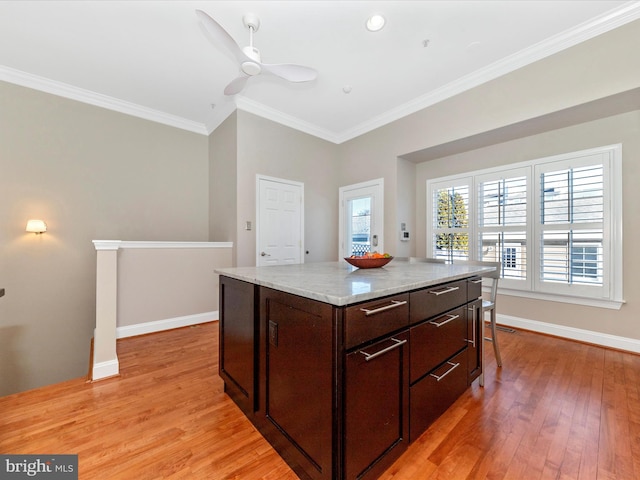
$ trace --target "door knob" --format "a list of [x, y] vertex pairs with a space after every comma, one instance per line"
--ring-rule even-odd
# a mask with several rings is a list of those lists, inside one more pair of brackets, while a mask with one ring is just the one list
[[270, 254], [268, 254], [263, 251], [260, 255], [264, 257], [265, 256], [270, 256]]

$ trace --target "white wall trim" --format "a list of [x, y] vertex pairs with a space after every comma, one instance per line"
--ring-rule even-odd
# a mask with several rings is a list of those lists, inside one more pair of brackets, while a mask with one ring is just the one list
[[435, 104], [545, 58], [581, 43], [640, 18], [640, 2], [627, 2], [616, 9], [612, 10], [581, 24], [497, 61], [408, 102], [367, 120], [345, 132], [336, 135], [334, 142], [340, 144], [404, 117], [417, 112]]
[[181, 248], [233, 248], [233, 242], [193, 242], [149, 241], [132, 241], [110, 240], [93, 240], [94, 245], [96, 250], [106, 250], [131, 249], [137, 248], [140, 249], [158, 249]]
[[122, 242], [118, 240], [93, 240], [92, 242], [94, 246], [97, 251], [102, 250], [118, 250]]
[[555, 336], [610, 348], [636, 353], [640, 353], [640, 340], [626, 337], [617, 336], [599, 332], [554, 324], [512, 316], [497, 314], [497, 321], [498, 324], [515, 328], [520, 328], [531, 331]]
[[118, 327], [116, 329], [116, 338], [118, 339], [152, 333], [178, 328], [214, 321], [219, 319], [219, 315], [218, 311], [212, 311], [203, 313], [184, 316], [148, 322], [133, 325]]
[[202, 135], [208, 135], [207, 128], [204, 124], [137, 104], [85, 89], [8, 67], [0, 65], [0, 80], [84, 103], [135, 117], [140, 118]]
[[340, 144], [403, 117], [520, 68], [640, 18], [640, 3], [629, 1], [619, 7], [548, 39], [496, 62], [484, 68], [364, 122], [344, 132], [336, 132], [310, 123], [240, 95], [232, 102], [220, 109], [215, 117], [207, 124], [195, 121], [57, 81], [49, 79], [5, 66], [0, 66], [0, 80], [78, 101], [199, 134], [207, 136], [237, 108], [334, 143]]
[[333, 132], [282, 112], [276, 109], [272, 108], [243, 96], [239, 94], [235, 100], [238, 109], [272, 121], [291, 128], [327, 141], [337, 144], [343, 141], [338, 133]]
[[233, 242], [173, 242], [151, 241], [122, 241], [120, 244], [120, 248], [127, 249], [132, 249], [137, 248], [139, 249], [188, 248], [192, 249], [197, 248], [233, 248]]
[[93, 381], [115, 376], [119, 374], [119, 362], [117, 358], [112, 360], [96, 363], [92, 366], [92, 379]]

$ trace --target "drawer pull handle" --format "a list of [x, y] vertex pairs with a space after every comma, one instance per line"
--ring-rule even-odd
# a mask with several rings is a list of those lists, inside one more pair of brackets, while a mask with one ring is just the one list
[[437, 296], [459, 290], [459, 286], [454, 286], [456, 287], [446, 287], [442, 289], [438, 290], [431, 290], [428, 292]]
[[472, 344], [473, 348], [477, 347], [476, 346], [476, 308], [472, 306], [467, 308], [470, 313], [471, 313], [472, 321], [472, 338], [471, 340], [467, 339], [468, 343]]
[[441, 380], [454, 370], [461, 364], [457, 363], [445, 362], [452, 367], [443, 374], [439, 376], [435, 375], [433, 373], [429, 375], [433, 377], [439, 382]]
[[364, 312], [366, 316], [372, 315], [391, 309], [407, 304], [407, 301], [397, 301], [393, 300], [391, 304], [371, 310], [364, 308], [359, 309]]
[[392, 350], [408, 342], [405, 340], [398, 340], [394, 338], [391, 338], [392, 341], [396, 343], [379, 351], [373, 354], [370, 354], [364, 351], [359, 352], [364, 355], [367, 362]]
[[449, 314], [445, 316], [449, 318], [441, 322], [436, 322], [435, 320], [427, 322], [430, 324], [434, 325], [439, 328], [440, 327], [460, 317], [458, 316], [460, 315], [453, 315]]
[[478, 279], [471, 280], [470, 283], [479, 284], [481, 284], [483, 282], [482, 278], [478, 278]]

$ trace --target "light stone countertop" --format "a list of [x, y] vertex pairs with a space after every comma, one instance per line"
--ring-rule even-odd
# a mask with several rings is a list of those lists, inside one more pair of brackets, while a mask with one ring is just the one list
[[493, 266], [463, 264], [415, 263], [404, 260], [394, 259], [384, 267], [369, 269], [359, 269], [350, 265], [343, 261], [260, 267], [243, 267], [215, 269], [218, 274], [337, 306], [343, 306], [456, 280], [484, 274], [494, 270]]

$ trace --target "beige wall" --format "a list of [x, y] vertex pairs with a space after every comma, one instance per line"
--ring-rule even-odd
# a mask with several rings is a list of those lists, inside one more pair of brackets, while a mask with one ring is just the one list
[[214, 269], [230, 267], [232, 260], [231, 248], [196, 247], [160, 248], [156, 246], [144, 248], [127, 248], [126, 243], [118, 252], [118, 274], [117, 327], [131, 327], [144, 323], [175, 319], [181, 317], [217, 313], [208, 320], [217, 320], [219, 278]]
[[[209, 238], [216, 241], [229, 241], [234, 243], [235, 251], [237, 215], [237, 115], [234, 111], [209, 137], [209, 160], [210, 164], [209, 175]], [[235, 252], [232, 260], [235, 262]]]
[[[415, 165], [397, 157], [465, 139], [640, 87], [640, 56], [634, 46], [640, 44], [640, 21], [636, 21], [444, 101], [338, 146], [239, 110], [209, 138], [13, 85], [0, 82], [0, 287], [6, 287], [6, 296], [0, 299], [0, 395], [83, 375], [88, 369], [88, 349], [95, 318], [95, 254], [91, 239], [199, 241], [235, 241], [237, 265], [252, 265], [255, 261], [255, 230], [244, 231], [244, 221], [255, 221], [255, 179], [256, 173], [305, 183], [305, 233], [306, 261], [332, 260], [338, 257], [338, 187], [385, 177], [385, 248], [390, 252], [424, 253], [424, 180], [445, 170], [519, 160], [521, 155], [556, 154], [558, 149], [580, 149], [597, 140], [609, 143], [624, 135], [625, 203], [625, 295], [628, 303], [618, 312], [541, 302], [501, 299], [501, 305], [510, 313], [522, 304], [537, 318], [638, 339], [632, 318], [637, 317], [634, 294], [638, 290], [632, 274], [638, 267], [638, 257], [629, 251], [638, 229], [638, 200], [632, 178], [637, 178], [637, 113], [601, 121], [602, 130], [585, 124], [568, 130], [543, 122], [537, 135], [474, 152]], [[23, 231], [29, 217], [40, 217], [49, 223], [50, 231], [40, 237]], [[411, 221], [412, 242], [399, 245], [399, 224]], [[611, 122], [621, 122], [619, 136]], [[406, 182], [416, 176], [414, 185]]]
[[[399, 246], [398, 231], [403, 213], [399, 208], [397, 188], [399, 171], [397, 157], [453, 142], [451, 148], [471, 136], [512, 127], [516, 134], [522, 122], [631, 90], [640, 87], [640, 56], [632, 46], [640, 44], [640, 21], [636, 21], [467, 91], [365, 134], [341, 145], [338, 166], [345, 183], [355, 183], [379, 177], [385, 177], [385, 248], [392, 253], [407, 248]], [[417, 251], [424, 242], [424, 233], [418, 228], [411, 247]], [[543, 130], [546, 124], [542, 123], [536, 127]], [[419, 162], [419, 154], [412, 159]], [[421, 201], [418, 192], [418, 208]]]
[[[416, 181], [419, 231], [426, 231], [425, 217], [426, 181], [433, 178], [539, 158], [569, 152], [618, 143], [623, 144], [623, 219], [624, 297], [627, 303], [619, 310], [585, 307], [563, 303], [530, 300], [519, 297], [499, 296], [499, 314], [610, 334], [640, 340], [640, 332], [637, 321], [640, 316], [640, 277], [634, 273], [640, 265], [640, 254], [635, 247], [635, 240], [640, 234], [640, 190], [635, 186], [640, 175], [640, 111], [630, 112], [491, 146], [423, 163], [417, 166]], [[424, 240], [417, 249], [420, 255], [425, 255]]]
[[304, 262], [338, 260], [337, 208], [339, 179], [336, 166], [337, 146], [326, 141], [281, 125], [243, 111], [238, 111], [238, 127], [237, 232], [237, 258], [238, 266], [255, 265], [255, 228], [250, 231], [244, 229], [245, 222], [250, 221], [255, 225], [256, 198], [255, 194], [257, 174], [300, 182], [304, 183], [305, 221], [305, 251], [309, 252], [305, 257]]
[[[95, 322], [95, 293], [96, 253], [91, 240], [99, 239], [208, 241], [208, 169], [206, 137], [6, 83], [0, 82], [0, 287], [6, 288], [6, 294], [0, 301], [0, 395], [86, 375], [89, 365], [89, 348]], [[47, 222], [50, 231], [42, 235], [27, 234], [24, 230], [28, 218], [41, 218]]]
[[[352, 182], [365, 181], [373, 171], [385, 177], [385, 187], [398, 184], [398, 192], [385, 191], [385, 246], [391, 253], [407, 249], [399, 243], [397, 232], [407, 203], [401, 192], [402, 179], [410, 175], [411, 168], [401, 156], [412, 153], [409, 157], [415, 162], [420, 162], [420, 157], [432, 158], [433, 151], [460, 150], [470, 136], [485, 134], [487, 139], [504, 135], [517, 139], [454, 155], [446, 155], [415, 165], [415, 225], [412, 246], [418, 256], [425, 256], [425, 197], [426, 179], [619, 142], [623, 143], [624, 195], [624, 292], [627, 303], [620, 311], [502, 296], [498, 313], [640, 340], [636, 319], [640, 313], [635, 292], [640, 291], [639, 281], [634, 274], [640, 262], [640, 256], [632, 249], [640, 226], [639, 208], [640, 194], [635, 186], [635, 179], [639, 178], [640, 134], [638, 115], [638, 94], [621, 96], [640, 88], [640, 57], [631, 46], [640, 44], [640, 20], [625, 26], [480, 86], [352, 140], [341, 146], [341, 173]], [[603, 105], [602, 118], [616, 111], [629, 112], [597, 120], [598, 110], [581, 107], [595, 101], [596, 106]], [[619, 98], [631, 98], [632, 104], [620, 104]], [[585, 116], [582, 120], [574, 112], [582, 112]]]

